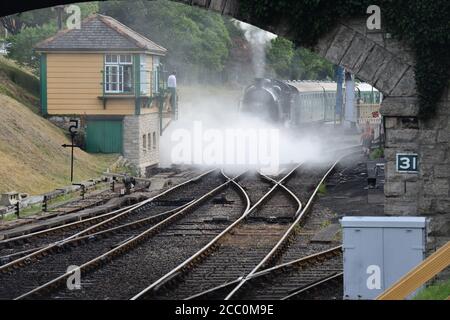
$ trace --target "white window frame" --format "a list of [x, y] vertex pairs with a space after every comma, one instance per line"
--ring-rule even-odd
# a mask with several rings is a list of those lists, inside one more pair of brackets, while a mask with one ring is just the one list
[[[104, 92], [107, 93], [129, 93], [124, 91], [124, 65], [133, 65], [133, 59], [132, 54], [105, 54], [104, 59], [105, 64], [104, 77]], [[112, 81], [112, 73], [106, 71], [109, 70], [116, 69], [117, 73], [117, 83]], [[117, 84], [115, 91], [111, 89], [111, 84]]]
[[[105, 65], [105, 92], [108, 93], [119, 93], [123, 92], [123, 66], [121, 70], [121, 66], [114, 64], [107, 64], [109, 65]], [[112, 79], [113, 78], [114, 70], [117, 78], [117, 82], [113, 82]], [[116, 85], [116, 90], [112, 89], [112, 85]]]

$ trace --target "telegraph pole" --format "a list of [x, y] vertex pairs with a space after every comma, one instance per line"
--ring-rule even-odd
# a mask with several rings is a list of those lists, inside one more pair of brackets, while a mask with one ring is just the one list
[[58, 31], [61, 31], [63, 28], [63, 23], [62, 19], [63, 17], [63, 13], [65, 6], [63, 5], [57, 5], [59, 6], [55, 6], [54, 8], [57, 13], [57, 19]]

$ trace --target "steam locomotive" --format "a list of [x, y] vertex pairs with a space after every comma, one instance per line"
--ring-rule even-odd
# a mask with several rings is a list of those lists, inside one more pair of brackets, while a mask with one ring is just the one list
[[[273, 79], [257, 78], [254, 83], [245, 88], [240, 104], [240, 112], [244, 114], [248, 114], [268, 122], [289, 126], [298, 126], [309, 123], [333, 121], [335, 117], [336, 96], [337, 86], [336, 82], [316, 81], [285, 81]], [[368, 84], [358, 84], [356, 87], [357, 91], [356, 96], [364, 102], [369, 103], [379, 103], [381, 96], [379, 92]]]

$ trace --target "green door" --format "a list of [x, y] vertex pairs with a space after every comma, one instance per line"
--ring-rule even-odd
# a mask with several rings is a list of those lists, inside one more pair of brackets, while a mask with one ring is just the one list
[[86, 139], [86, 151], [92, 153], [122, 153], [122, 145], [123, 141], [122, 132], [122, 120], [88, 120], [87, 124]]

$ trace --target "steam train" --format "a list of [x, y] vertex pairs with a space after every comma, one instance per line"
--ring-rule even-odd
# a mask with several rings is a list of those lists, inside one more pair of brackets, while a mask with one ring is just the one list
[[[272, 123], [280, 124], [288, 126], [298, 126], [309, 123], [333, 121], [335, 117], [336, 96], [337, 86], [336, 82], [314, 81], [286, 81], [271, 79], [257, 78], [254, 83], [245, 88], [240, 104], [240, 112], [244, 114], [255, 116], [262, 120]], [[377, 90], [369, 85], [363, 83], [357, 85], [356, 97], [366, 103], [379, 103], [381, 96]]]

